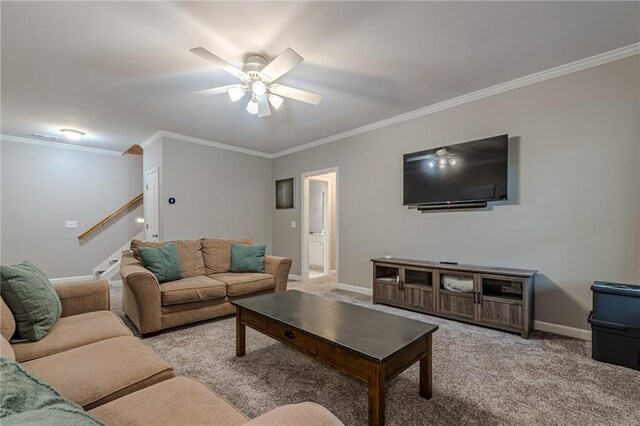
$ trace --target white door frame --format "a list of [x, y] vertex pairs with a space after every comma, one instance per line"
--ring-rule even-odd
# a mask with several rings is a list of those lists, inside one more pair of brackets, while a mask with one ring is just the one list
[[159, 184], [160, 180], [160, 176], [159, 167], [155, 167], [145, 171], [144, 175], [143, 208], [145, 222], [145, 226], [144, 239], [148, 241], [148, 229], [149, 221], [148, 208], [149, 204], [148, 197], [148, 189], [147, 185], [148, 179], [148, 175], [155, 172], [157, 173], [157, 186], [156, 209], [156, 217], [158, 229], [158, 234], [157, 241], [160, 241], [159, 237], [160, 219], [159, 220], [160, 191]]
[[332, 225], [330, 215], [328, 208], [330, 197], [334, 197], [335, 202], [334, 206], [336, 213], [336, 221], [335, 225], [336, 229], [336, 254], [336, 273], [339, 274], [339, 226], [338, 193], [339, 177], [338, 166], [324, 169], [302, 173], [301, 178], [302, 185], [301, 186], [301, 211], [302, 215], [301, 224], [301, 257], [302, 261], [301, 270], [302, 280], [309, 280], [309, 247], [308, 243], [309, 227], [309, 183], [308, 178], [310, 178], [329, 173], [335, 173], [335, 179], [336, 193], [332, 195], [331, 185], [328, 185], [327, 198], [325, 205], [326, 222], [325, 243], [325, 248], [324, 252], [325, 258], [324, 273], [328, 274], [330, 270], [330, 245], [332, 244], [330, 230]]

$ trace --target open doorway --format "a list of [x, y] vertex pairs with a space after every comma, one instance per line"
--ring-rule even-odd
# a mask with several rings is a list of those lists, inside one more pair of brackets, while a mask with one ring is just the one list
[[338, 248], [337, 181], [337, 168], [304, 173], [301, 178], [303, 183], [302, 212], [302, 276], [303, 280], [318, 278], [337, 279], [338, 258], [337, 253]]

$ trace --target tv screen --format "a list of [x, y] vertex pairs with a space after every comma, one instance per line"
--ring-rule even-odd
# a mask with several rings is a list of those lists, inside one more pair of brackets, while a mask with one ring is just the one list
[[404, 205], [461, 203], [465, 202], [507, 200], [508, 134], [488, 138], [412, 153], [404, 155], [404, 180], [403, 185]]

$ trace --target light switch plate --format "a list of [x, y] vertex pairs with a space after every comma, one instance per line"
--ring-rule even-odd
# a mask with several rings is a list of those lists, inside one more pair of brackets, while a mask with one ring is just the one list
[[76, 221], [65, 221], [65, 228], [72, 229], [78, 228], [78, 222]]
[[291, 228], [296, 228], [297, 224], [296, 225], [296, 221], [291, 221]]

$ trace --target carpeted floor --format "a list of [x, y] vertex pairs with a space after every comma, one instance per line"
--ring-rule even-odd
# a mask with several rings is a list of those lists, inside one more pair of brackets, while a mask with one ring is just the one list
[[[464, 425], [471, 424], [494, 425], [640, 425], [640, 372], [593, 361], [590, 356], [590, 343], [546, 333], [535, 332], [529, 340], [510, 334], [384, 306], [372, 304], [370, 297], [336, 289], [327, 279], [318, 278], [302, 283], [291, 282], [289, 288], [305, 291], [440, 325], [433, 342], [434, 383], [432, 400], [424, 400], [418, 396], [418, 365], [414, 365], [392, 381], [387, 387], [386, 408], [387, 425]], [[194, 377], [204, 382], [250, 417], [254, 417], [281, 405], [311, 400], [328, 408], [347, 425], [365, 425], [367, 421], [367, 386], [247, 328], [247, 355], [242, 358], [235, 358], [235, 321], [233, 316], [167, 331], [145, 340], [175, 367], [177, 374]], [[121, 310], [121, 288], [112, 288], [112, 308], [135, 330]]]

